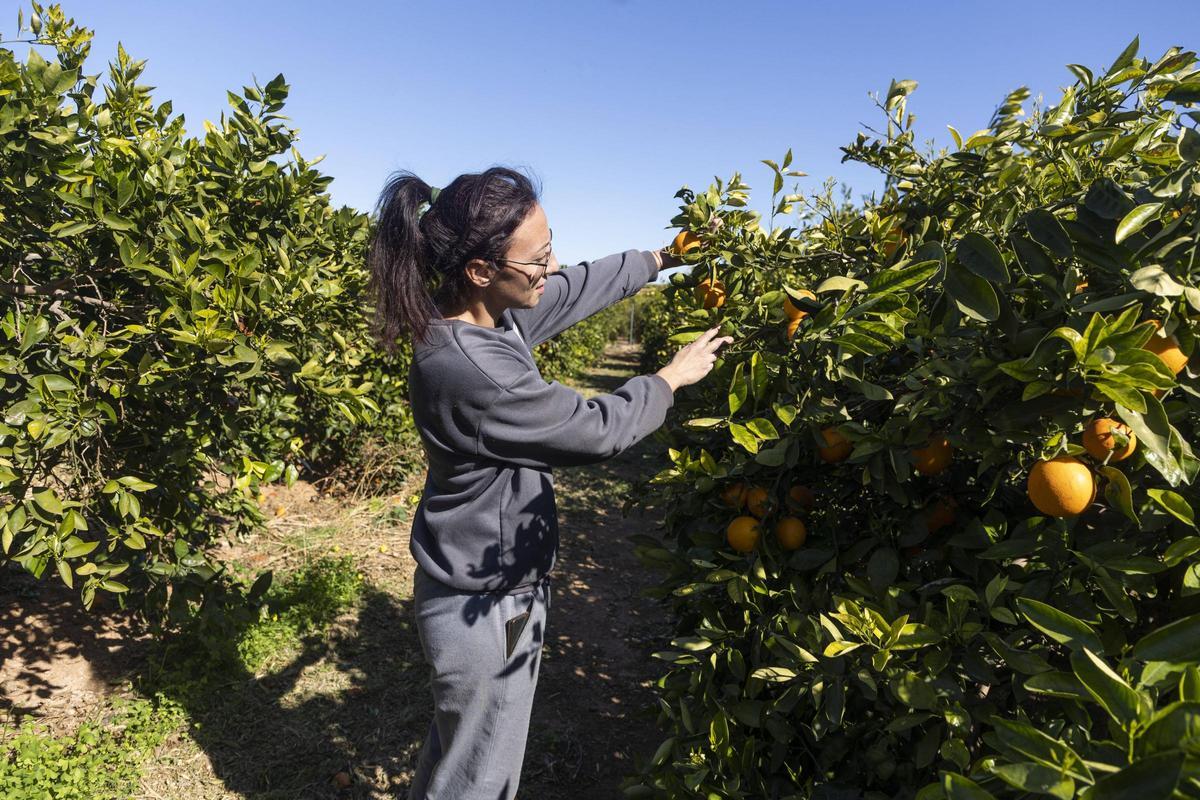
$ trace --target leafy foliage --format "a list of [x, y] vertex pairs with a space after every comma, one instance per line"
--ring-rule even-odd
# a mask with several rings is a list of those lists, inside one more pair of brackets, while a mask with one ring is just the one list
[[[1137, 40], [1102, 74], [1074, 64], [1075, 82], [1053, 107], [1027, 109], [1028, 91], [1016, 90], [998, 108], [988, 127], [934, 154], [917, 151], [907, 107], [914, 81], [894, 81], [881, 104], [887, 130], [844, 147], [845, 157], [881, 169], [887, 180], [883, 196], [852, 209], [827, 192], [811, 200], [783, 191], [793, 158], [765, 162], [774, 174], [770, 227], [746, 209], [749, 189], [738, 175], [699, 194], [682, 189], [680, 224], [703, 238], [696, 268], [669, 289], [679, 344], [716, 323], [735, 339], [706, 381], [681, 393], [675, 405], [688, 421], [672, 433], [671, 466], [654, 479], [668, 496], [667, 543], [640, 538], [640, 555], [668, 571], [659, 593], [674, 605], [678, 634], [659, 685], [661, 717], [670, 734], [629, 797], [826, 798], [1148, 797], [1200, 796], [1197, 741], [1200, 646], [1200, 539], [1193, 528], [1198, 461], [1192, 450], [1200, 398], [1186, 356], [1195, 350], [1200, 234], [1197, 114], [1182, 105], [1199, 100], [1195, 54], [1174, 49], [1153, 62], [1138, 55]], [[1054, 519], [1036, 511], [1025, 492], [1029, 471], [1038, 458], [1076, 457], [1102, 488], [1084, 514]], [[764, 534], [756, 549], [744, 555], [727, 546], [724, 527], [741, 511], [725, 502], [735, 481], [765, 489]], [[1086, 423], [1116, 416], [1137, 435], [1137, 451], [1126, 461], [1097, 461], [1077, 443]], [[785, 551], [769, 531], [782, 514], [805, 514], [807, 542]], [[728, 289], [724, 308], [698, 309], [691, 287], [716, 273]], [[951, 450], [945, 470], [917, 466], [944, 436]], [[816, 502], [808, 513], [787, 506], [790, 487], [807, 486]], [[1167, 367], [1163, 332], [1176, 337], [1180, 371]], [[801, 205], [801, 226], [774, 226]], [[803, 316], [789, 337], [786, 301]], [[848, 457], [837, 452], [835, 431], [848, 442]]]

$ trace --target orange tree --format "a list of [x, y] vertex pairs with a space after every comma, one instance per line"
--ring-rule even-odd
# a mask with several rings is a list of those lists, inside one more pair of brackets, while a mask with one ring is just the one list
[[[678, 275], [669, 292], [680, 343], [716, 323], [735, 338], [707, 380], [678, 394], [682, 424], [671, 431], [670, 466], [652, 480], [667, 497], [666, 538], [638, 537], [639, 554], [667, 572], [658, 594], [672, 602], [678, 626], [659, 686], [660, 717], [670, 734], [626, 793], [632, 797], [833, 798], [1199, 797], [1200, 703], [1200, 543], [1193, 512], [1198, 461], [1192, 450], [1200, 399], [1188, 361], [1196, 343], [1200, 114], [1187, 108], [1200, 99], [1195, 53], [1173, 49], [1154, 62], [1139, 56], [1136, 40], [1101, 74], [1072, 65], [1076, 81], [1053, 106], [1027, 108], [1028, 91], [1010, 93], [984, 129], [937, 153], [917, 150], [907, 106], [915, 82], [894, 82], [880, 104], [887, 130], [844, 147], [845, 158], [874, 166], [887, 177], [883, 195], [855, 209], [825, 193], [809, 200], [783, 191], [792, 161], [766, 162], [775, 174], [769, 226], [747, 208], [748, 188], [738, 176], [698, 194], [683, 189], [676, 224], [701, 238], [691, 275]], [[705, 309], [704, 294], [719, 279], [726, 302]], [[774, 221], [800, 209], [801, 225], [777, 228]]]
[[[86, 606], [108, 594], [166, 624], [220, 609], [230, 585], [210, 550], [222, 532], [238, 533], [262, 522], [254, 498], [262, 482], [293, 479], [340, 457], [373, 416], [391, 431], [404, 420], [406, 354], [384, 359], [371, 344], [358, 292], [365, 281], [362, 257], [369, 228], [367, 215], [331, 207], [325, 177], [293, 149], [295, 134], [280, 114], [289, 88], [282, 77], [229, 94], [230, 113], [190, 137], [168, 102], [156, 105], [139, 79], [144, 66], [120, 48], [105, 81], [83, 72], [92, 34], [65, 17], [60, 8], [33, 3], [27, 28], [11, 38], [35, 44], [23, 61], [0, 46], [0, 500], [0, 565], [15, 564], [36, 576], [51, 575], [78, 590]], [[251, 595], [261, 595], [270, 578], [263, 577]]]

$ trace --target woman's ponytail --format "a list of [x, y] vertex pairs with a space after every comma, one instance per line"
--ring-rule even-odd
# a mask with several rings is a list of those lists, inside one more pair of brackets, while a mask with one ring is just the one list
[[437, 313], [426, 283], [431, 276], [430, 254], [421, 230], [420, 219], [423, 209], [432, 199], [432, 188], [414, 174], [402, 172], [392, 176], [380, 196], [376, 209], [376, 226], [368, 249], [369, 289], [375, 300], [374, 334], [382, 347], [389, 353], [394, 353], [400, 336], [410, 336], [416, 340], [423, 339], [430, 321]]
[[375, 228], [368, 251], [369, 289], [375, 300], [373, 333], [386, 352], [393, 353], [401, 336], [410, 335], [415, 342], [424, 340], [432, 319], [441, 318], [443, 310], [460, 308], [469, 301], [473, 290], [462, 267], [472, 259], [498, 259], [505, 255], [514, 231], [536, 206], [538, 190], [529, 178], [515, 170], [494, 166], [481, 173], [460, 175], [436, 195], [428, 184], [409, 172], [395, 173], [382, 191], [376, 210]]

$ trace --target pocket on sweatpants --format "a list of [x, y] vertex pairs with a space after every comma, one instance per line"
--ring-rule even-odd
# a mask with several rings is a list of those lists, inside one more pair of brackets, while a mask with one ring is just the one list
[[530, 613], [528, 610], [506, 620], [505, 625], [505, 659], [510, 659], [528, 623]]

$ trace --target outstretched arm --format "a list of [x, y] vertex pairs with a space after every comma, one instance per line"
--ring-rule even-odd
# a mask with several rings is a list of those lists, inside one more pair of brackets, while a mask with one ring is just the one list
[[656, 277], [660, 268], [675, 266], [681, 262], [663, 251], [629, 250], [562, 269], [547, 275], [544, 294], [534, 308], [511, 309], [511, 314], [530, 348], [551, 338], [574, 324], [611, 305], [633, 295], [643, 286]]

